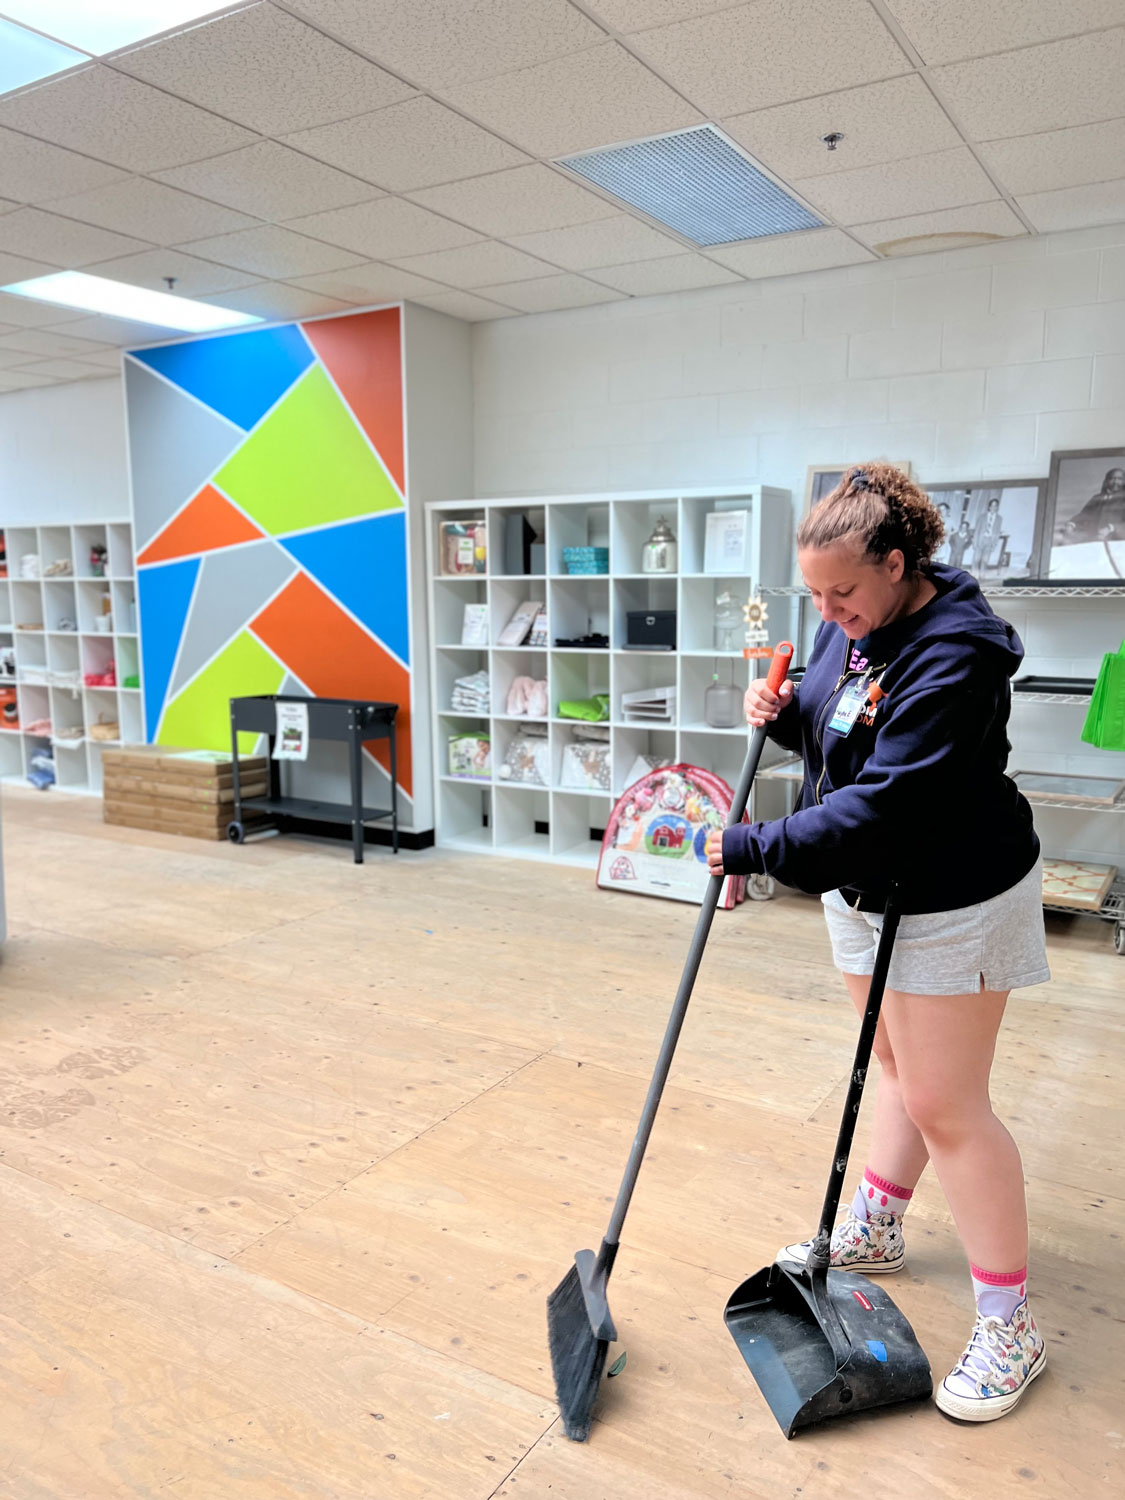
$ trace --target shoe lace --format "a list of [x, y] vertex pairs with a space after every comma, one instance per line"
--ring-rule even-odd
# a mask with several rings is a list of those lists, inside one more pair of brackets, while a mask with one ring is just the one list
[[970, 1342], [951, 1374], [965, 1374], [974, 1379], [989, 1369], [995, 1356], [1001, 1355], [1006, 1342], [1004, 1335], [1006, 1325], [997, 1315], [978, 1316]]

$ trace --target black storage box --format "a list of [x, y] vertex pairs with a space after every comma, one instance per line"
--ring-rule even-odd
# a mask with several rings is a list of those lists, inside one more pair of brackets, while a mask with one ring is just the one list
[[676, 610], [671, 610], [627, 611], [627, 645], [633, 647], [668, 650], [676, 648]]

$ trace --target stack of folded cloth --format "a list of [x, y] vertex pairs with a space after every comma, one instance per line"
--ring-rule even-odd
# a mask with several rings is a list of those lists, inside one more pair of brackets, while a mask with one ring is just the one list
[[452, 707], [454, 711], [486, 716], [489, 712], [490, 701], [488, 672], [483, 669], [470, 676], [457, 679], [454, 684], [452, 696]]

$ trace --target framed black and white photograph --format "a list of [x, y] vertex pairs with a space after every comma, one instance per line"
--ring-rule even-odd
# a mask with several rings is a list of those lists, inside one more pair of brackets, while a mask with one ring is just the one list
[[1045, 572], [1051, 579], [1100, 580], [1115, 581], [1125, 578], [1125, 444], [1115, 448], [1052, 452], [1047, 498], [1049, 548]]
[[939, 484], [928, 486], [926, 491], [944, 519], [946, 536], [933, 561], [964, 569], [983, 583], [1001, 583], [1007, 579], [1023, 579], [1040, 576], [1041, 555], [1045, 510], [1046, 482], [1041, 479]]
[[[810, 511], [834, 490], [852, 464], [836, 464], [825, 466], [810, 466], [807, 471], [807, 479], [804, 515], [808, 515]], [[908, 476], [912, 473], [910, 462], [900, 462], [893, 465]]]

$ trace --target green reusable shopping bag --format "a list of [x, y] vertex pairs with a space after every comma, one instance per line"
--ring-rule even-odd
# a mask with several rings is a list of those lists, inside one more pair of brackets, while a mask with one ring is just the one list
[[1104, 657], [1081, 735], [1083, 741], [1101, 748], [1125, 752], [1125, 639], [1117, 653], [1107, 653]]
[[559, 717], [597, 722], [608, 720], [610, 715], [610, 700], [608, 694], [595, 694], [588, 699], [560, 701], [558, 711]]

